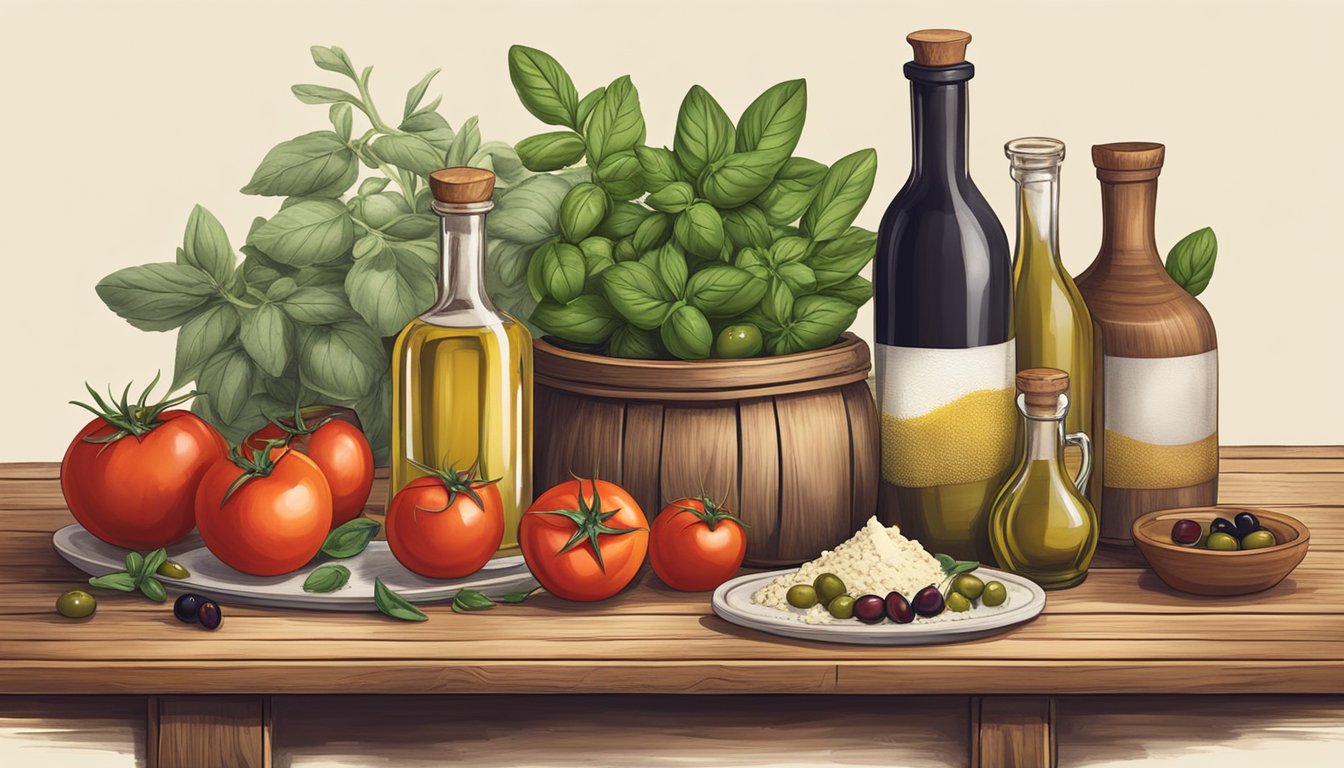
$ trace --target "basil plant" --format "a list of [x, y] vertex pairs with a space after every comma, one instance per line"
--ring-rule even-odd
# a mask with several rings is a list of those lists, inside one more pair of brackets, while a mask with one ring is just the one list
[[560, 342], [620, 357], [702, 359], [716, 353], [715, 337], [728, 329], [764, 338], [764, 351], [776, 355], [830, 346], [853, 322], [858, 308], [872, 296], [872, 284], [858, 274], [874, 257], [876, 234], [852, 225], [872, 191], [877, 165], [876, 150], [864, 148], [829, 165], [795, 155], [806, 114], [806, 81], [792, 79], [769, 88], [748, 106], [735, 124], [705, 88], [693, 86], [681, 104], [671, 148], [647, 146], [639, 93], [627, 75], [580, 97], [570, 76], [552, 56], [535, 49], [515, 45], [509, 52], [510, 78], [524, 107], [543, 122], [561, 129], [525, 138], [515, 146], [524, 167], [535, 172], [563, 171], [560, 178], [571, 184], [556, 207], [535, 206], [494, 214], [490, 232], [501, 240], [493, 269], [502, 283], [536, 302], [530, 322]]

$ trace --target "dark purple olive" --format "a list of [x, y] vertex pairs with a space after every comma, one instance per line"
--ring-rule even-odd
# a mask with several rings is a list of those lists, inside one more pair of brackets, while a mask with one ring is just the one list
[[1244, 511], [1237, 514], [1234, 519], [1234, 523], [1236, 529], [1235, 533], [1239, 538], [1257, 530], [1260, 528], [1260, 522], [1255, 514], [1250, 512]]
[[885, 602], [882, 598], [875, 595], [865, 595], [856, 599], [853, 608], [854, 617], [865, 623], [872, 624], [880, 622], [885, 616]]
[[185, 593], [178, 597], [174, 604], [173, 609], [174, 616], [180, 621], [187, 623], [196, 623], [198, 619], [198, 614], [199, 606], [202, 600], [200, 596], [190, 593]]
[[199, 604], [198, 613], [198, 620], [201, 626], [209, 630], [216, 630], [222, 623], [222, 611], [219, 605], [213, 601], [208, 600], [204, 600]]
[[1187, 519], [1180, 519], [1173, 525], [1171, 536], [1174, 543], [1186, 547], [1195, 546], [1203, 534], [1201, 526], [1198, 522]]
[[1209, 534], [1218, 533], [1227, 533], [1234, 536], [1237, 536], [1237, 527], [1233, 522], [1221, 517], [1214, 519], [1210, 525]]
[[891, 592], [885, 599], [885, 610], [887, 618], [898, 624], [904, 624], [912, 622], [914, 618], [914, 612], [909, 602], [899, 592]]
[[936, 586], [930, 585], [919, 591], [911, 602], [914, 612], [925, 617], [933, 617], [943, 612], [945, 605], [943, 596]]

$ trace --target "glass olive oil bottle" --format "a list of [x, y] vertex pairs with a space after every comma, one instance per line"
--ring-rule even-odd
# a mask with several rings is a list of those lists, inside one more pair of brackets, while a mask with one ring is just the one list
[[[1059, 249], [1058, 222], [1060, 168], [1066, 152], [1063, 142], [1050, 138], [1033, 137], [1012, 140], [1005, 145], [1011, 175], [1017, 185], [1017, 239], [1014, 260], [1014, 328], [1016, 335], [1016, 364], [1020, 369], [1053, 368], [1068, 372], [1071, 403], [1064, 426], [1067, 432], [1093, 435], [1094, 387], [1099, 377], [1094, 369], [1100, 359], [1094, 357], [1095, 332], [1092, 318], [1074, 281], [1063, 266]], [[1088, 499], [1100, 513], [1100, 485], [1096, 476], [1088, 484]], [[1100, 446], [1094, 446], [1094, 453], [1100, 457]]]
[[433, 210], [441, 217], [441, 253], [438, 301], [407, 326], [396, 339], [393, 351], [392, 430], [390, 495], [424, 473], [413, 462], [436, 468], [475, 469], [482, 479], [497, 480], [505, 515], [505, 532], [498, 555], [518, 554], [517, 527], [522, 514], [532, 500], [532, 339], [523, 324], [492, 306], [484, 288], [484, 259], [486, 251], [486, 214], [491, 210], [494, 174], [477, 168], [449, 168], [432, 173]]
[[903, 70], [911, 82], [913, 162], [910, 176], [885, 213], [879, 232], [875, 267], [877, 392], [881, 424], [881, 516], [887, 524], [896, 523], [931, 551], [944, 552], [961, 559], [989, 560], [988, 511], [1011, 463], [1017, 426], [1012, 404], [1015, 349], [1011, 313], [1011, 263], [1005, 230], [970, 177], [967, 160], [968, 122], [967, 84], [975, 70], [963, 57], [971, 35], [953, 30], [923, 30], [907, 36], [916, 54]]
[[[1099, 527], [1096, 513], [1083, 494], [1093, 466], [1090, 440], [1084, 433], [1065, 433], [1064, 425], [1070, 408], [1069, 374], [1054, 368], [1027, 369], [1017, 374], [1018, 406], [1024, 423], [1025, 449], [1012, 475], [998, 495], [989, 518], [990, 542], [998, 565], [1005, 569], [1031, 579], [1046, 589], [1068, 588], [1083, 581], [1098, 543]], [[1072, 479], [1063, 461], [1063, 448], [1067, 443], [1081, 447], [1082, 465], [1076, 480]]]

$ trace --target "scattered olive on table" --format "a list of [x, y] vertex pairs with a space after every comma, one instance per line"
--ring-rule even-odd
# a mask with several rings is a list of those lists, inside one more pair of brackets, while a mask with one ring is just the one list
[[1001, 605], [1007, 600], [1007, 593], [1006, 588], [1000, 581], [991, 581], [986, 583], [981, 598], [981, 603], [986, 606], [991, 607], [996, 607]]
[[885, 599], [885, 611], [887, 618], [898, 624], [906, 624], [912, 622], [915, 616], [912, 606], [900, 592], [892, 592]]
[[93, 614], [96, 609], [96, 600], [92, 594], [83, 590], [70, 590], [61, 595], [56, 602], [57, 611], [62, 616], [69, 618], [84, 618]]
[[203, 600], [200, 596], [190, 593], [184, 593], [178, 597], [174, 604], [173, 608], [174, 616], [180, 621], [187, 623], [196, 623], [200, 604]]
[[807, 609], [819, 603], [816, 590], [812, 585], [800, 584], [790, 588], [786, 594], [786, 601], [794, 608]]
[[942, 613], [945, 607], [945, 601], [943, 596], [936, 585], [929, 585], [916, 593], [911, 603], [913, 609], [915, 613], [926, 618], [936, 616]]
[[865, 623], [874, 624], [882, 621], [886, 614], [886, 603], [880, 596], [870, 594], [859, 597], [855, 601], [853, 609], [854, 617]]
[[198, 621], [201, 626], [208, 630], [215, 630], [221, 625], [223, 620], [222, 611], [219, 605], [213, 601], [205, 600], [199, 604], [198, 613]]

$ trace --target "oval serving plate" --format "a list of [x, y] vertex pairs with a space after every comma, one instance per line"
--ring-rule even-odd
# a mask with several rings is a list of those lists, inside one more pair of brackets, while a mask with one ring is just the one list
[[[402, 566], [391, 553], [385, 541], [372, 541], [361, 555], [345, 559], [324, 561], [346, 566], [352, 573], [346, 586], [332, 593], [308, 593], [301, 587], [318, 562], [290, 574], [273, 577], [258, 577], [240, 573], [221, 562], [206, 548], [195, 531], [182, 541], [168, 548], [169, 558], [185, 566], [191, 575], [187, 580], [159, 579], [170, 592], [198, 591], [217, 599], [226, 598], [236, 603], [283, 608], [353, 611], [376, 611], [373, 595], [375, 577], [413, 603], [428, 603], [451, 599], [462, 589], [473, 589], [495, 599], [509, 593], [528, 591], [538, 586], [520, 555], [492, 560], [474, 575], [459, 580], [438, 580], [422, 578]], [[123, 570], [126, 550], [102, 542], [76, 523], [58, 530], [53, 536], [53, 546], [64, 559], [91, 576]]]
[[751, 600], [753, 594], [778, 576], [795, 573], [798, 569], [787, 569], [741, 576], [724, 583], [714, 593], [712, 601], [714, 612], [729, 623], [772, 634], [810, 641], [873, 645], [913, 645], [958, 642], [995, 634], [1040, 615], [1045, 606], [1046, 596], [1040, 587], [1026, 578], [982, 566], [975, 573], [985, 581], [998, 580], [1006, 586], [1008, 597], [1004, 604], [993, 608], [978, 606], [965, 613], [946, 612], [930, 619], [918, 618], [910, 624], [900, 625], [888, 622], [870, 625], [851, 620], [827, 624], [806, 624], [803, 619], [804, 611], [793, 609], [783, 611], [755, 604]]

